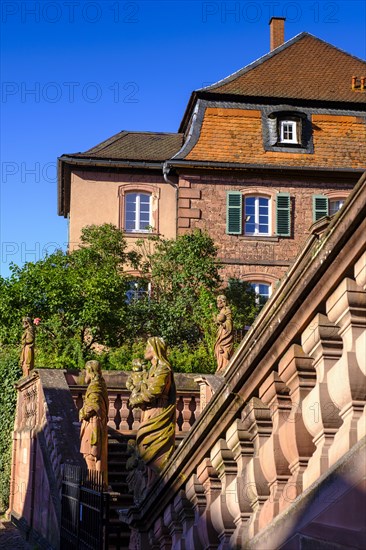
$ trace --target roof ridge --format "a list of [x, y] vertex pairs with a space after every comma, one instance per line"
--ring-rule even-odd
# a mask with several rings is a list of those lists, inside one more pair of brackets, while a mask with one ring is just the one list
[[303, 31], [271, 51], [258, 58], [252, 62], [217, 82], [205, 87], [197, 89], [196, 92], [208, 91], [215, 90], [243, 75], [280, 53], [306, 37], [310, 37], [348, 56], [362, 63], [366, 63], [366, 61], [349, 53], [342, 49], [308, 32]]

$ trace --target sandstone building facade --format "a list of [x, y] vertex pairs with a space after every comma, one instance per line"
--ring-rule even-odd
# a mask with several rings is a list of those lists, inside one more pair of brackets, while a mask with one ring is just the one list
[[82, 227], [89, 224], [113, 223], [123, 229], [130, 244], [152, 231], [169, 239], [197, 228], [208, 231], [218, 245], [224, 279], [234, 278], [250, 282], [264, 298], [268, 297], [302, 249], [314, 222], [339, 210], [366, 165], [366, 100], [365, 85], [366, 63], [305, 32], [284, 43], [284, 19], [273, 17], [270, 23], [271, 51], [256, 61], [217, 83], [193, 92], [177, 134], [123, 131], [85, 152], [66, 155], [59, 157], [59, 214], [70, 218], [69, 246], [77, 245]]

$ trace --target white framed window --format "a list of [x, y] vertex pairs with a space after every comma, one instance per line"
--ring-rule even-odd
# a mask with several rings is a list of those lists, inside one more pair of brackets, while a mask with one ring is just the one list
[[133, 192], [125, 194], [125, 205], [124, 228], [126, 232], [148, 232], [150, 227], [152, 226], [152, 195], [149, 193], [142, 193]]
[[255, 292], [256, 296], [256, 300], [257, 304], [262, 305], [264, 305], [270, 297], [272, 292], [272, 288], [270, 284], [266, 283], [255, 282], [251, 283], [250, 283]]
[[296, 144], [298, 143], [297, 136], [297, 123], [296, 121], [286, 120], [281, 120], [280, 123], [280, 142], [283, 143], [292, 143]]
[[244, 206], [244, 216], [245, 218], [244, 231], [246, 235], [271, 235], [271, 217], [270, 198], [259, 196], [251, 196], [245, 197]]
[[342, 207], [344, 203], [344, 199], [340, 199], [332, 200], [330, 199], [328, 204], [329, 212], [329, 216], [331, 216], [337, 213]]
[[126, 301], [128, 304], [136, 301], [146, 296], [150, 299], [151, 293], [151, 282], [142, 281], [137, 279], [129, 282], [129, 287], [126, 293]]

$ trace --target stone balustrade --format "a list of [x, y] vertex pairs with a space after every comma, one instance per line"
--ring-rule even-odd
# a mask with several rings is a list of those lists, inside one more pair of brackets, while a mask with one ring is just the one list
[[[335, 220], [324, 237], [315, 232], [302, 256], [233, 358], [226, 371], [224, 385], [211, 400], [144, 501], [132, 511], [127, 519], [133, 532], [129, 549], [149, 547], [176, 549], [300, 548], [298, 529], [300, 524], [309, 537], [324, 530], [329, 537], [336, 536], [330, 528], [333, 513], [337, 515], [337, 530], [344, 521], [344, 529], [354, 537], [356, 547], [360, 540], [358, 501], [365, 464], [364, 440], [366, 421], [366, 222], [352, 201], [346, 211]], [[337, 506], [341, 498], [350, 503], [351, 513], [343, 503], [345, 519]], [[355, 198], [365, 211], [365, 184], [362, 197]], [[345, 500], [350, 489], [356, 496], [354, 501]], [[319, 498], [319, 492], [333, 496], [330, 500]]]
[[[125, 381], [127, 377], [128, 373], [122, 372], [114, 376], [114, 373], [103, 373], [107, 383], [109, 403], [108, 418], [108, 426], [122, 434], [134, 436], [139, 426], [141, 417], [141, 409], [131, 409], [128, 404], [130, 392], [125, 386]], [[199, 378], [199, 383], [195, 381], [196, 375], [188, 375], [176, 374], [177, 384], [177, 415], [176, 432], [177, 436], [187, 433], [202, 411], [202, 405], [207, 405], [206, 392], [211, 389], [204, 376]], [[79, 411], [82, 407], [86, 386], [78, 384], [78, 376], [66, 372], [66, 377], [76, 409]], [[119, 383], [119, 387], [110, 386], [110, 384], [117, 381]], [[205, 391], [205, 399], [201, 404], [201, 395]], [[207, 378], [215, 378], [209, 376]]]

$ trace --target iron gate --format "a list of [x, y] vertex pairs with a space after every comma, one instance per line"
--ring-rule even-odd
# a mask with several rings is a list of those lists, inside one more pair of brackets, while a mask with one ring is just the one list
[[61, 550], [106, 550], [108, 546], [108, 528], [109, 495], [103, 491], [103, 481], [101, 473], [84, 470], [79, 466], [65, 465], [64, 470], [62, 484], [61, 523], [61, 533], [60, 546]]

